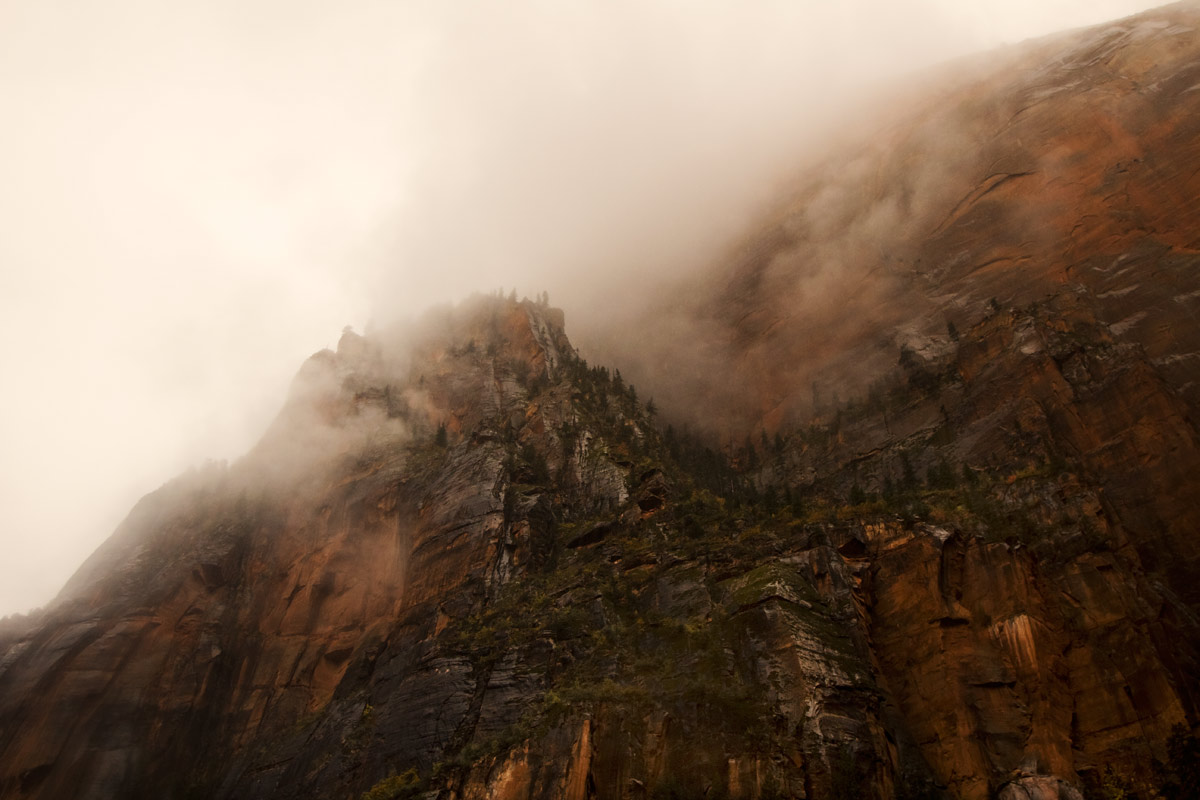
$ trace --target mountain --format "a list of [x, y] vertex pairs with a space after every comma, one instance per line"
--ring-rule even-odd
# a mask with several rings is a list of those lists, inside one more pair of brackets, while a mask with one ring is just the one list
[[745, 242], [735, 257], [653, 312], [618, 370], [587, 364], [567, 338], [564, 314], [546, 303], [487, 295], [430, 314], [415, 327], [343, 339], [302, 366], [281, 415], [243, 460], [192, 471], [147, 496], [44, 611], [0, 626], [0, 798], [748, 798], [1053, 798], [1195, 796], [1200, 682], [1198, 342], [1200, 220], [1190, 202], [1200, 190], [1200, 11], [1175, 6], [1009, 52], [999, 65], [965, 67], [876, 135], [802, 177], [792, 201]]
[[[900, 345], [920, 350], [946, 337], [948, 322], [960, 327], [982, 320], [995, 302], [1007, 310], [1067, 292], [1083, 295], [1121, 340], [1142, 345], [1156, 368], [1194, 409], [1200, 397], [1191, 362], [1199, 350], [1190, 275], [1200, 240], [1200, 219], [1193, 200], [1200, 188], [1196, 5], [1178, 4], [1112, 24], [1048, 38], [957, 64], [893, 98], [882, 125], [845, 132], [848, 143], [801, 176], [788, 200], [698, 287], [677, 286], [642, 324], [659, 326], [660, 337], [608, 350], [634, 370], [642, 361], [666, 367], [663, 391], [720, 403], [749, 425], [773, 429], [803, 424], [839, 396], [865, 395], [870, 382], [894, 366]], [[738, 381], [711, 380], [712, 369], [695, 369], [698, 364], [736, 368]]]

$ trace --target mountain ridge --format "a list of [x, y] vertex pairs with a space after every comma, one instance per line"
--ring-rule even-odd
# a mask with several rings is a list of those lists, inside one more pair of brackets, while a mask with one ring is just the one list
[[[1103, 25], [1007, 49], [999, 65], [967, 64], [894, 112], [881, 130], [838, 147], [838, 156], [806, 170], [768, 221], [696, 283], [665, 289], [635, 323], [657, 335], [632, 347], [599, 329], [605, 359], [621, 364], [642, 384], [652, 379], [663, 408], [686, 417], [701, 396], [743, 432], [802, 424], [821, 407], [812, 400], [814, 389], [827, 400], [860, 395], [893, 365], [895, 347], [916, 345], [945, 331], [947, 323], [972, 324], [988, 313], [990, 301], [1018, 307], [1075, 286], [1093, 293], [1099, 313], [1107, 324], [1124, 325], [1119, 338], [1140, 344], [1195, 407], [1188, 361], [1199, 351], [1185, 289], [1200, 239], [1193, 204], [1200, 168], [1195, 121], [1196, 6], [1180, 3]], [[739, 371], [737, 384], [753, 391], [729, 392], [727, 381], [709, 379], [731, 364]]]
[[[925, 469], [917, 450], [890, 490], [879, 491], [858, 471], [853, 488], [766, 481], [753, 470], [787, 466], [797, 443], [790, 437], [737, 454], [741, 468], [670, 427], [661, 435], [620, 374], [586, 365], [566, 341], [559, 312], [528, 301], [483, 298], [452, 314], [452, 338], [428, 338], [397, 379], [368, 340], [347, 333], [337, 352], [313, 356], [280, 420], [313, 425], [313, 410], [353, 443], [318, 465], [301, 493], [290, 480], [248, 494], [235, 466], [189, 477], [147, 500], [112, 544], [120, 554], [51, 609], [32, 634], [5, 645], [3, 706], [6, 796], [59, 796], [66, 785], [88, 787], [83, 796], [356, 796], [386, 782], [389, 769], [437, 797], [625, 797], [638, 786], [682, 796], [718, 789], [732, 796], [1002, 796], [1071, 797], [1107, 763], [1140, 785], [1156, 779], [1137, 747], [1165, 740], [1194, 710], [1195, 624], [1185, 605], [1140, 566], [1139, 549], [1086, 477], [1038, 458], [1013, 477], [992, 473], [1009, 461], [955, 467], [974, 482]], [[947, 381], [916, 372], [878, 412], [902, 417], [943, 397]], [[960, 350], [986, 350], [1021, 326], [1000, 315], [960, 334]], [[1090, 711], [1081, 691], [1132, 691], [1128, 705]], [[978, 718], [978, 730], [946, 729], [941, 706], [947, 703]], [[404, 424], [395, 439], [362, 437], [354, 422]], [[155, 728], [174, 731], [170, 741], [137, 733], [150, 701]], [[927, 683], [933, 665], [943, 672], [947, 695]], [[798, 487], [793, 498], [770, 497], [777, 485]], [[1103, 642], [1124, 641], [1119, 666]], [[1079, 620], [1077, 594], [1098, 620]], [[102, 691], [86, 675], [105, 676]]]

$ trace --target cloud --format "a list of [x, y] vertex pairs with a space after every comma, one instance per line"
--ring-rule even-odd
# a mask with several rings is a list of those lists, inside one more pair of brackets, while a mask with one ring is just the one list
[[[142, 0], [85, 3], [0, 1], [0, 92], [9, 113], [0, 134], [0, 332], [9, 346], [0, 419], [0, 500], [6, 510], [0, 613], [43, 603], [140, 495], [199, 459], [236, 457], [261, 433], [282, 402], [290, 376], [309, 353], [333, 344], [343, 324], [385, 323], [471, 292], [515, 285], [527, 294], [546, 289], [567, 311], [571, 331], [707, 262], [755, 219], [871, 83], [1009, 38], [1096, 20], [1094, 3], [917, 4], [650, 0], [503, 3], [360, 0], [341, 4], [271, 0], [165, 3]], [[1106, 14], [1128, 13], [1137, 4], [1107, 5]]]

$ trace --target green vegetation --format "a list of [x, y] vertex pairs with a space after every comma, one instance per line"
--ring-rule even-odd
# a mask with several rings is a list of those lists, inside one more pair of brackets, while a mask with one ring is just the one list
[[425, 785], [420, 778], [416, 769], [412, 768], [399, 775], [391, 775], [381, 780], [370, 789], [362, 794], [360, 800], [406, 800], [416, 797], [424, 791]]
[[[734, 751], [761, 745], [771, 734], [764, 690], [734, 660], [729, 644], [737, 638], [740, 623], [731, 617], [738, 601], [728, 608], [719, 602], [730, 591], [719, 574], [698, 566], [680, 573], [679, 559], [705, 557], [730, 563], [782, 535], [781, 522], [745, 527], [730, 513], [724, 500], [702, 489], [693, 489], [682, 507], [691, 527], [719, 535], [693, 538], [671, 536], [680, 517], [677, 509], [664, 510], [662, 519], [618, 524], [605, 515], [556, 525], [553, 535], [561, 545], [604, 525], [606, 531], [597, 544], [565, 550], [554, 569], [531, 570], [508, 584], [486, 606], [447, 631], [449, 645], [483, 667], [499, 663], [508, 653], [530, 651], [551, 642], [561, 661], [544, 675], [545, 694], [515, 726], [488, 741], [474, 741], [446, 759], [446, 766], [463, 767], [505, 751], [536, 731], [545, 730], [570, 716], [604, 710], [640, 717], [660, 709], [727, 743]], [[683, 580], [704, 598], [675, 608], [660, 608], [652, 601], [657, 580]], [[817, 599], [810, 587], [798, 591]]]

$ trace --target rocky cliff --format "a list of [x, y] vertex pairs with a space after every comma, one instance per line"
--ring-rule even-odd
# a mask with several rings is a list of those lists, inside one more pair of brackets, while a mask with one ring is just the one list
[[706, 334], [697, 342], [751, 402], [727, 407], [743, 434], [722, 444], [667, 423], [619, 371], [587, 364], [567, 339], [563, 313], [545, 304], [489, 295], [431, 313], [419, 326], [362, 337], [351, 332], [303, 366], [281, 415], [245, 459], [188, 473], [146, 497], [43, 612], [0, 629], [0, 797], [9, 798], [606, 798], [984, 798], [1185, 797], [1194, 774], [1200, 679], [1197, 370], [1194, 187], [1197, 13], [1178, 7], [1016, 52], [1002, 73], [969, 72], [924, 109], [928, 126], [899, 125], [841, 174], [816, 173], [791, 207], [706, 287], [726, 294], [685, 309]]
[[[441, 316], [406, 351], [352, 334], [305, 365], [281, 419], [244, 461], [182, 477], [145, 499], [42, 616], [3, 643], [0, 760], [5, 797], [391, 797], [427, 792], [440, 797], [1069, 797], [1112, 776], [1143, 789], [1156, 786], [1172, 727], [1195, 719], [1199, 636], [1192, 607], [1170, 586], [1170, 564], [1148, 562], [1165, 544], [1139, 528], [1144, 516], [1181, 520], [1178, 500], [1133, 481], [1119, 497], [1103, 481], [1126, 482], [1117, 466], [1181, 433], [1169, 386], [1146, 380], [1132, 357], [1075, 309], [996, 315], [961, 335], [948, 365], [916, 364], [870, 408], [847, 407], [840, 428], [799, 430], [739, 468], [672, 428], [664, 435], [621, 376], [583, 363], [566, 339], [560, 312], [534, 303], [485, 297]], [[1138, 435], [1113, 442], [1086, 408], [1127, 409], [1134, 388]], [[1055, 455], [1052, 428], [1079, 448], [1065, 459]], [[1173, 470], [1190, 470], [1186, 437], [1171, 460]], [[1078, 428], [1048, 419], [1074, 413]]]
[[[616, 336], [607, 351], [641, 381], [658, 372], [660, 401], [679, 397], [682, 410], [698, 392], [749, 427], [791, 427], [867, 391], [870, 382], [894, 365], [898, 346], [922, 349], [931, 337], [945, 337], [948, 322], [962, 329], [989, 315], [991, 304], [1017, 308], [1066, 290], [1085, 295], [1119, 341], [1142, 345], [1156, 370], [1197, 410], [1195, 297], [1192, 285], [1200, 239], [1200, 219], [1193, 200], [1200, 191], [1200, 17], [1196, 5], [1180, 3], [1096, 28], [1060, 35], [957, 63], [899, 93], [876, 125], [846, 132], [847, 142], [798, 179], [786, 202], [700, 283], [669, 293], [670, 301], [651, 306], [644, 324], [662, 330], [661, 349], [652, 339], [630, 349]], [[736, 366], [738, 381], [710, 380], [713, 369], [693, 370], [695, 364]]]

